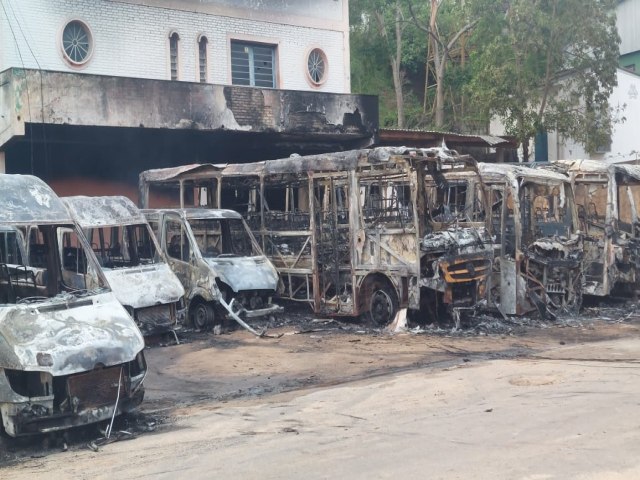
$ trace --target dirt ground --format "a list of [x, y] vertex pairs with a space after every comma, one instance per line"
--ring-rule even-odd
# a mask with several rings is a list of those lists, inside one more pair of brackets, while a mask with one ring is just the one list
[[149, 371], [141, 413], [120, 421], [121, 441], [99, 446], [91, 441], [99, 435], [96, 428], [83, 429], [64, 437], [40, 437], [18, 442], [6, 441], [0, 453], [1, 479], [53, 478], [195, 478], [283, 478], [308, 477], [389, 478], [398, 476], [428, 478], [625, 479], [640, 478], [639, 406], [640, 316], [633, 305], [587, 308], [581, 316], [548, 323], [527, 319], [500, 321], [490, 317], [471, 318], [460, 332], [432, 326], [396, 334], [365, 328], [361, 325], [316, 318], [304, 312], [290, 314], [267, 331], [276, 338], [257, 338], [242, 330], [215, 336], [210, 332], [182, 332], [182, 344], [146, 348]]

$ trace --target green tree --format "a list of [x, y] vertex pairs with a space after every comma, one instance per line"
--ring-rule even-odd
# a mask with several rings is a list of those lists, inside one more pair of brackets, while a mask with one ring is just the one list
[[522, 143], [527, 161], [529, 140], [541, 131], [553, 131], [581, 142], [588, 152], [592, 152], [610, 137], [612, 120], [608, 99], [616, 82], [616, 70], [619, 53], [619, 39], [615, 23], [615, 0], [511, 0], [500, 2], [493, 0], [468, 0], [480, 21], [474, 31], [475, 42], [478, 47], [472, 55], [473, 67], [472, 80], [466, 89], [476, 105], [487, 117], [498, 116], [504, 123], [508, 134], [513, 135]]
[[[464, 35], [471, 31], [478, 21], [477, 19], [466, 21], [465, 2], [438, 0], [429, 0], [429, 12], [428, 23], [421, 21], [415, 11], [412, 2], [408, 3], [413, 21], [428, 37], [429, 48], [427, 57], [427, 66], [433, 60], [436, 93], [435, 94], [435, 111], [434, 124], [437, 129], [442, 129], [445, 124], [445, 96], [447, 67], [452, 56], [452, 52], [459, 44]], [[463, 48], [458, 57], [464, 62], [466, 54]], [[441, 19], [441, 12], [447, 8], [445, 20]], [[426, 80], [427, 85], [429, 80], [429, 71], [427, 67]], [[427, 94], [425, 90], [425, 107]]]
[[413, 127], [460, 130], [466, 125], [463, 88], [468, 76], [469, 69], [465, 64], [467, 54], [463, 45], [467, 43], [469, 32], [477, 20], [469, 21], [465, 0], [351, 0], [350, 5], [351, 35], [351, 61], [352, 89], [357, 92], [378, 94], [380, 98], [380, 124], [386, 126]]
[[423, 55], [424, 46], [417, 41], [418, 31], [410, 21], [406, 2], [402, 0], [352, 0], [350, 4], [352, 75], [352, 87], [363, 93], [375, 93], [381, 95], [383, 120], [382, 125], [388, 125], [389, 102], [388, 89], [392, 88], [395, 107], [395, 123], [399, 128], [407, 127], [405, 109], [405, 87], [407, 83], [407, 71], [415, 71]]

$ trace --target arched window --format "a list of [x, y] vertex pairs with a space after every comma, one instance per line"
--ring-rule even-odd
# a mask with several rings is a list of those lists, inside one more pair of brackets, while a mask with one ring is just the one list
[[169, 38], [170, 64], [170, 76], [171, 80], [178, 80], [179, 68], [178, 48], [179, 42], [179, 36], [177, 32], [173, 32]]
[[207, 60], [208, 40], [206, 36], [201, 36], [198, 42], [198, 49], [199, 71], [199, 81], [206, 84], [208, 75], [207, 74]]

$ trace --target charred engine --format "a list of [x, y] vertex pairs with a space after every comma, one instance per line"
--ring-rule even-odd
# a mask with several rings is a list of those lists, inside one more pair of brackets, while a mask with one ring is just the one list
[[477, 307], [485, 303], [485, 299], [487, 288], [487, 281], [491, 268], [492, 259], [491, 238], [486, 229], [473, 227], [457, 228], [452, 227], [446, 230], [430, 233], [423, 238], [421, 244], [421, 275], [420, 286], [425, 289], [440, 293], [442, 301], [448, 309]]
[[579, 310], [581, 303], [581, 288], [582, 276], [581, 272], [583, 251], [580, 235], [574, 235], [569, 238], [556, 236], [537, 240], [523, 249], [524, 256], [522, 269], [527, 285], [528, 296], [530, 300], [543, 316], [554, 316], [556, 312], [573, 312]]

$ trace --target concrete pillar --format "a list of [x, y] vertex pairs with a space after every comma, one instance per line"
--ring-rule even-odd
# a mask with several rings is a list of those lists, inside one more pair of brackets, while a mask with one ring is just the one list
[[6, 171], [5, 152], [1, 150], [0, 151], [0, 173], [6, 173]]

